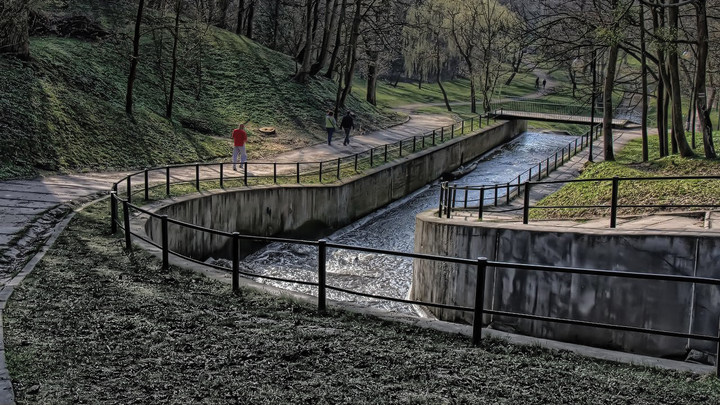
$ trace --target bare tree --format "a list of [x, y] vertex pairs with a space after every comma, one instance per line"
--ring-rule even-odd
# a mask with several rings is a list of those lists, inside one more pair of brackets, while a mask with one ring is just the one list
[[126, 104], [125, 109], [127, 114], [131, 115], [133, 111], [133, 87], [137, 72], [137, 68], [139, 60], [139, 51], [141, 32], [141, 26], [144, 4], [144, 0], [139, 0], [137, 14], [135, 24], [133, 42], [133, 53], [131, 57], [131, 62], [130, 71], [128, 77], [126, 96]]
[[30, 9], [34, 6], [35, 0], [30, 1], [26, 0], [5, 0], [0, 3], [0, 42], [0, 54], [10, 54], [25, 60], [30, 60], [29, 35], [29, 15]]

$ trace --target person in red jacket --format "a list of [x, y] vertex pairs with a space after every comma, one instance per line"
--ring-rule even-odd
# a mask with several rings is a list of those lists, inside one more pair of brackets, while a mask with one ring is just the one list
[[243, 169], [243, 166], [247, 160], [246, 149], [245, 145], [247, 141], [247, 134], [244, 129], [244, 124], [239, 124], [238, 128], [233, 131], [232, 136], [234, 141], [233, 160], [233, 170], [237, 171], [236, 166], [238, 153], [241, 157], [240, 169]]

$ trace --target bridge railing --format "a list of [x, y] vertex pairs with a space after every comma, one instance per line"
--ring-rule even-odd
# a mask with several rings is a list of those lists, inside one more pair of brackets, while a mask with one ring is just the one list
[[[208, 228], [170, 218], [166, 215], [160, 215], [133, 204], [127, 199], [121, 199], [114, 190], [110, 195], [111, 218], [111, 233], [115, 234], [119, 228], [123, 230], [126, 250], [132, 250], [134, 237], [160, 250], [163, 270], [170, 269], [170, 255], [213, 269], [232, 272], [232, 291], [239, 291], [241, 276], [309, 286], [316, 289], [318, 311], [326, 311], [328, 290], [344, 294], [413, 305], [461, 311], [473, 312], [472, 343], [477, 346], [481, 344], [483, 315], [491, 315], [621, 331], [715, 342], [717, 346], [716, 376], [720, 377], [720, 331], [715, 335], [666, 330], [613, 323], [612, 319], [605, 323], [585, 321], [581, 319], [556, 317], [498, 310], [485, 307], [486, 276], [489, 267], [502, 271], [538, 271], [566, 274], [578, 274], [601, 277], [617, 277], [627, 279], [640, 279], [660, 282], [689, 283], [696, 285], [720, 286], [720, 280], [702, 277], [670, 275], [641, 272], [622, 272], [610, 270], [491, 261], [483, 257], [472, 259], [396, 251], [332, 243], [322, 239], [317, 241], [247, 235]], [[469, 266], [476, 271], [475, 301], [473, 307], [468, 307], [379, 295], [340, 287], [328, 282], [328, 249], [346, 250], [377, 255], [385, 255]], [[277, 277], [255, 273], [241, 264], [240, 257], [240, 240], [268, 243], [277, 242], [317, 247], [317, 264], [315, 280]], [[185, 228], [227, 239], [231, 248], [231, 268], [210, 264], [169, 249], [170, 234], [178, 234], [171, 231], [170, 226]], [[146, 215], [149, 221], [160, 221], [160, 243], [132, 230], [131, 217], [139, 214]], [[647, 300], [663, 299], [647, 293]]]
[[[369, 148], [361, 152], [321, 161], [274, 162], [249, 161], [244, 164], [228, 162], [198, 163], [170, 165], [146, 169], [129, 174], [113, 184], [113, 190], [123, 195], [129, 202], [139, 195], [146, 201], [153, 196], [160, 198], [170, 197], [174, 194], [189, 192], [193, 187], [196, 191], [241, 186], [276, 184], [314, 184], [331, 182], [357, 175], [362, 172], [422, 150], [444, 143], [458, 137], [468, 135], [490, 124], [494, 119], [487, 115], [467, 119], [394, 142]], [[340, 134], [335, 139], [339, 143], [345, 134]], [[239, 171], [232, 170], [234, 166], [239, 167]]]
[[[591, 106], [584, 104], [565, 104], [523, 100], [511, 100], [492, 104], [491, 110], [497, 114], [500, 114], [505, 111], [511, 111], [557, 115], [580, 116], [585, 116], [589, 117], [591, 114]], [[601, 117], [603, 113], [603, 108], [598, 105], [595, 109], [595, 116]]]

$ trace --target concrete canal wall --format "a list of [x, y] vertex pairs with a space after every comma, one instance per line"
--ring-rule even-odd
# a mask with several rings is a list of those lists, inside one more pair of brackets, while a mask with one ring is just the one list
[[[698, 233], [660, 233], [614, 230], [586, 230], [533, 227], [442, 219], [427, 210], [416, 217], [415, 252], [476, 259], [482, 256], [494, 261], [591, 268], [610, 270], [720, 278], [720, 238]], [[622, 278], [575, 275], [513, 269], [487, 268], [484, 308], [489, 309], [689, 333], [717, 336], [720, 313], [720, 287]], [[684, 356], [689, 348], [715, 354], [716, 343], [684, 339], [486, 315], [483, 321], [499, 328], [533, 336], [657, 356]], [[411, 296], [415, 300], [474, 307], [476, 279], [476, 267], [415, 260]], [[473, 313], [429, 308], [440, 320], [473, 323]]]
[[[400, 160], [371, 170], [360, 175], [331, 184], [292, 185], [252, 187], [213, 193], [205, 196], [187, 196], [157, 210], [158, 214], [167, 214], [170, 218], [217, 230], [262, 236], [301, 234], [305, 237], [319, 237], [323, 233], [345, 226], [393, 201], [405, 196], [461, 165], [462, 161], [466, 162], [514, 138], [526, 130], [526, 121], [507, 121], [488, 126], [475, 134], [459, 137], [432, 148], [409, 155]], [[230, 243], [228, 238], [169, 224], [169, 248], [184, 255], [203, 260], [208, 257], [229, 257]], [[160, 239], [160, 221], [151, 219], [145, 225], [146, 233], [157, 243]], [[241, 247], [241, 254], [252, 250], [253, 246], [246, 244]], [[309, 231], [316, 231], [313, 236]]]

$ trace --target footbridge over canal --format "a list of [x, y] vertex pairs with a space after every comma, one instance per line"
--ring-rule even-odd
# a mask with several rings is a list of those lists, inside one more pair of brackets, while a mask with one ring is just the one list
[[[507, 120], [520, 120], [554, 122], [561, 123], [585, 125], [598, 125], [603, 123], [603, 110], [596, 107], [594, 113], [589, 105], [571, 105], [546, 103], [518, 100], [514, 100], [493, 105], [491, 113], [498, 119]], [[626, 128], [634, 124], [630, 118], [614, 118], [612, 121], [612, 128]], [[628, 110], [616, 109], [613, 115], [616, 117], [629, 117]]]

